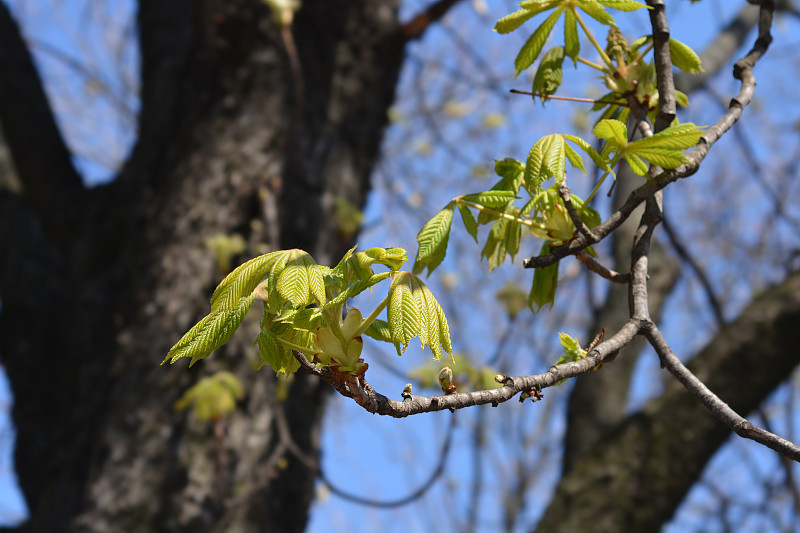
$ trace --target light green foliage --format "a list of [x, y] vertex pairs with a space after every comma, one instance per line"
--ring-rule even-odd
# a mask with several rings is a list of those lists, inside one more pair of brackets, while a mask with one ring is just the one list
[[[489, 190], [456, 196], [424, 225], [417, 235], [418, 247], [412, 273], [399, 271], [407, 259], [405, 250], [398, 248], [351, 249], [333, 269], [319, 265], [303, 250], [281, 250], [257, 257], [236, 268], [219, 284], [211, 299], [211, 312], [187, 332], [169, 352], [165, 362], [189, 356], [192, 364], [229, 340], [256, 299], [263, 300], [262, 328], [256, 340], [261, 363], [282, 374], [290, 374], [299, 368], [297, 353], [344, 374], [362, 375], [368, 367], [361, 357], [364, 335], [394, 345], [400, 355], [415, 336], [440, 359], [443, 350], [453, 356], [448, 327], [443, 311], [418, 274], [431, 274], [445, 260], [455, 209], [468, 234], [479, 244], [484, 239], [480, 257], [486, 258], [490, 271], [519, 253], [523, 235], [531, 234], [542, 241], [539, 255], [549, 255], [552, 248], [566, 245], [579, 235], [573, 217], [591, 230], [601, 224], [601, 217], [588, 203], [623, 160], [639, 175], [648, 175], [651, 166], [672, 170], [688, 162], [684, 151], [696, 145], [704, 132], [693, 124], [674, 124], [655, 135], [633, 141], [625, 122], [632, 116], [654, 118], [659, 100], [651, 36], [641, 36], [629, 42], [616, 25], [609, 9], [625, 12], [648, 7], [633, 0], [523, 0], [516, 11], [498, 20], [494, 31], [503, 34], [516, 31], [537, 15], [550, 11], [528, 37], [514, 60], [516, 76], [538, 62], [531, 91], [544, 101], [561, 88], [564, 57], [570, 58], [574, 65], [597, 70], [608, 91], [591, 109], [599, 114], [592, 133], [604, 144], [598, 153], [591, 141], [573, 135], [552, 133], [534, 142], [524, 162], [511, 158], [495, 161], [495, 172], [499, 178]], [[558, 281], [559, 262], [536, 269], [526, 303], [535, 313], [554, 302]], [[569, 166], [589, 176], [583, 154], [602, 172], [586, 199], [571, 193], [566, 205], [560, 187], [566, 185]], [[347, 306], [350, 299], [388, 279], [388, 295], [368, 315]], [[670, 55], [675, 66], [693, 74], [703, 70], [698, 55], [683, 43], [670, 38]], [[565, 354], [556, 364], [582, 359], [586, 354], [574, 338], [560, 334]], [[518, 289], [500, 294], [512, 319], [522, 305]], [[608, 27], [606, 46], [602, 47], [584, 20], [587, 16]], [[544, 46], [563, 14], [565, 42], [544, 51]], [[493, 369], [484, 369], [469, 378], [483, 388], [495, 386]], [[339, 223], [361, 215], [343, 204], [337, 208]], [[588, 41], [601, 62], [581, 56], [581, 42]], [[451, 105], [447, 110], [453, 117], [465, 113], [464, 106]], [[677, 104], [688, 105], [685, 93], [675, 92]], [[386, 309], [386, 321], [377, 317]], [[389, 271], [373, 271], [379, 265]], [[429, 379], [436, 384], [436, 372]]]
[[[452, 354], [448, 325], [442, 309], [427, 286], [414, 274], [398, 271], [408, 259], [404, 249], [376, 247], [357, 252], [351, 248], [335, 268], [320, 267], [307, 252], [297, 249], [274, 252], [250, 260], [233, 271], [219, 285], [211, 298], [212, 311], [190, 330], [170, 351], [165, 360], [173, 363], [181, 357], [191, 357], [192, 364], [229, 340], [256, 299], [261, 299], [265, 307], [256, 339], [261, 365], [268, 364], [276, 373], [291, 374], [301, 366], [294, 353], [299, 352], [318, 363], [348, 374], [362, 374], [368, 369], [361, 356], [364, 334], [378, 340], [395, 344], [400, 355], [413, 337], [419, 337], [422, 345], [430, 347], [436, 359], [441, 358], [442, 350]], [[387, 279], [392, 279], [386, 298], [365, 318], [358, 309], [345, 307], [349, 299]], [[511, 193], [499, 191], [472, 195], [473, 200], [493, 205], [506, 201]], [[373, 268], [379, 265], [389, 270], [375, 274]], [[386, 321], [377, 317], [388, 307]]]
[[398, 355], [405, 351], [411, 338], [418, 336], [422, 347], [429, 346], [437, 360], [441, 358], [443, 348], [452, 357], [452, 348], [450, 343], [449, 328], [443, 311], [431, 292], [421, 279], [412, 273], [404, 272], [399, 272], [392, 282], [389, 292], [387, 314], [390, 333], [397, 350]]
[[[577, 339], [565, 333], [561, 332], [559, 334], [559, 339], [565, 354], [559, 358], [555, 364], [558, 365], [570, 362], [580, 361], [586, 357], [588, 351], [582, 349]], [[557, 383], [557, 385], [562, 383], [566, 380], [562, 380]]]
[[178, 410], [184, 410], [191, 407], [195, 417], [202, 421], [214, 421], [219, 420], [235, 410], [237, 400], [243, 398], [243, 390], [239, 381], [231, 372], [221, 371], [210, 376], [204, 377], [191, 387], [176, 401], [174, 406]]
[[610, 119], [603, 119], [594, 127], [594, 134], [598, 137], [606, 140], [600, 156], [607, 156], [612, 153], [617, 154], [611, 161], [612, 166], [617, 163], [622, 156], [635, 173], [643, 176], [647, 174], [648, 167], [645, 161], [666, 169], [674, 169], [689, 161], [681, 151], [695, 146], [704, 132], [692, 123], [676, 124], [649, 137], [644, 138], [628, 143], [628, 134], [626, 125], [618, 120]]

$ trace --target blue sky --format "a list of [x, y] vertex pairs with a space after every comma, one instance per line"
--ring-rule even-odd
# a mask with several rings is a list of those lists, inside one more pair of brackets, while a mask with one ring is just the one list
[[[421, 42], [412, 44], [395, 109], [398, 119], [387, 135], [386, 158], [375, 174], [375, 188], [365, 214], [367, 229], [360, 237], [360, 247], [402, 245], [413, 257], [417, 228], [454, 196], [488, 186], [484, 173], [496, 158], [509, 157], [524, 159], [530, 145], [541, 135], [572, 128], [575, 105], [553, 102], [543, 108], [524, 97], [507, 95], [509, 88], [528, 89], [528, 78], [513, 79], [513, 54], [527, 35], [500, 36], [490, 31], [494, 18], [512, 10], [515, 2], [464, 2]], [[8, 1], [22, 20], [50, 88], [60, 87], [53, 98], [78, 164], [90, 184], [108, 179], [123, 160], [135, 135], [131, 118], [136, 113], [136, 51], [131, 40], [133, 1], [119, 1], [89, 2]], [[328, 477], [355, 494], [388, 501], [412, 492], [436, 464], [451, 413], [437, 413], [400, 421], [373, 416], [338, 396], [331, 402], [323, 433], [323, 465]], [[547, 392], [548, 408], [506, 404], [482, 417], [475, 410], [459, 413], [446, 476], [414, 507], [383, 511], [345, 502], [320, 487], [309, 528], [311, 532], [372, 531], [378, 523], [385, 532], [431, 531], [440, 508], [463, 508], [470, 503], [469, 484], [476, 471], [473, 443], [476, 424], [482, 421], [494, 431], [520, 430], [547, 424], [547, 439], [532, 440], [531, 449], [556, 458], [560, 433], [565, 386]], [[488, 311], [494, 304], [494, 291], [512, 281], [526, 291], [531, 278], [516, 265], [503, 266], [486, 279], [484, 266], [473, 265], [481, 250], [454, 223], [453, 251], [442, 268], [444, 282], [432, 278], [431, 286], [442, 301], [452, 323], [470, 334], [454, 333], [455, 349], [480, 362], [493, 352], [509, 319]], [[518, 319], [540, 336], [515, 335], [509, 346], [525, 354], [533, 346], [538, 356], [507, 357], [507, 364], [520, 372], [541, 371], [554, 361], [554, 332], [567, 328], [577, 333], [586, 322], [585, 302], [576, 300], [551, 314]], [[706, 0], [694, 6], [686, 2], [669, 2], [673, 36], [701, 50], [738, 3]], [[694, 322], [668, 318], [664, 327], [679, 353], [690, 354], [714, 333], [713, 322], [691, 279], [684, 279], [677, 306], [693, 310]], [[491, 457], [517, 454], [506, 443], [488, 439], [484, 495], [478, 502], [478, 531], [492, 531], [498, 527], [493, 492], [505, 489], [503, 476], [490, 474], [511, 468], [508, 463]], [[412, 349], [399, 360], [391, 349], [367, 352], [371, 383], [380, 391], [399, 394], [406, 379], [395, 376], [387, 367], [409, 370], [428, 362], [431, 356]], [[0, 423], [0, 499], [0, 519], [19, 517], [23, 511], [8, 457], [8, 422]], [[749, 283], [734, 283], [738, 272], [721, 250], [719, 263], [710, 265], [723, 281], [721, 290], [730, 291], [728, 313], [733, 317], [754, 291]], [[520, 528], [534, 523], [558, 475], [556, 460], [540, 468]], [[642, 357], [631, 405], [639, 405], [658, 391], [661, 374], [653, 358]], [[688, 180], [669, 207], [678, 217], [689, 217], [702, 207], [691, 200], [703, 194], [702, 180]], [[566, 94], [581, 96], [593, 81], [565, 71]], [[685, 506], [686, 523], [679, 515], [670, 531], [679, 531], [709, 497], [701, 492]], [[767, 61], [759, 74], [766, 91], [782, 91], [775, 69]], [[792, 48], [787, 20], [772, 47], [778, 57]], [[647, 16], [637, 15], [623, 28], [629, 36], [647, 31]], [[739, 230], [742, 246], [758, 247], [759, 228]], [[582, 281], [569, 266], [562, 266], [566, 286], [580, 291]], [[777, 121], [782, 111], [764, 105], [747, 113]], [[722, 465], [742, 446], [752, 450], [750, 444], [734, 443], [713, 460]], [[737, 87], [727, 76], [713, 86], [721, 94], [730, 95]], [[774, 456], [754, 450], [756, 461], [774, 470]], [[699, 124], [709, 123], [720, 111], [712, 107], [710, 112], [692, 117]], [[437, 114], [432, 121], [419, 112], [421, 97]], [[498, 128], [484, 128], [487, 116], [502, 116], [504, 121]], [[737, 148], [728, 138], [713, 149], [712, 155]], [[0, 408], [10, 402], [4, 379], [0, 381]], [[411, 14], [427, 2], [408, 0], [403, 13]], [[573, 188], [585, 194], [592, 183], [576, 179]], [[765, 145], [754, 142], [756, 156], [766, 158]], [[779, 277], [764, 267], [764, 282]], [[702, 227], [680, 227], [690, 237]], [[762, 202], [754, 201], [754, 210], [767, 209]], [[773, 404], [785, 405], [784, 391]], [[71, 58], [87, 67], [75, 69]], [[453, 72], [470, 80], [456, 81]], [[759, 198], [757, 187], [753, 191], [748, 197]], [[473, 50], [463, 52], [465, 41]], [[419, 192], [432, 183], [424, 196]]]

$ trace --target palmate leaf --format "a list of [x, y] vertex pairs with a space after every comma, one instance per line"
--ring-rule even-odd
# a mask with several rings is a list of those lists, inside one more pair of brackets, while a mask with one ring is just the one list
[[248, 310], [256, 298], [255, 292], [242, 298], [232, 308], [213, 311], [201, 320], [193, 327], [171, 348], [162, 364], [168, 361], [172, 364], [177, 360], [184, 357], [191, 357], [190, 367], [197, 361], [206, 357], [214, 350], [227, 342], [232, 336], [241, 323]]
[[399, 356], [405, 351], [411, 339], [415, 336], [420, 337], [421, 347], [429, 346], [437, 360], [441, 358], [442, 350], [452, 355], [452, 349], [447, 321], [443, 311], [430, 290], [417, 275], [406, 272], [401, 272], [396, 275], [390, 288], [387, 311], [388, 325], [392, 340], [395, 344]]
[[445, 257], [454, 210], [456, 203], [451, 201], [448, 205], [426, 223], [417, 235], [417, 239], [419, 246], [413, 269], [415, 274], [419, 274], [427, 267], [428, 275], [439, 266]]
[[653, 164], [666, 169], [674, 169], [689, 161], [682, 152], [672, 150], [655, 148], [644, 148], [630, 154], [626, 152], [624, 156], [633, 155], [637, 156]]
[[541, 52], [541, 50], [558, 19], [564, 11], [565, 8], [562, 7], [557, 9], [539, 26], [522, 47], [515, 60], [515, 76], [532, 65]]

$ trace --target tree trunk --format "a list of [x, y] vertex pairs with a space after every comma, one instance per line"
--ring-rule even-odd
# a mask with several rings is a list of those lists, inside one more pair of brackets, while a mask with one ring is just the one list
[[[352, 232], [340, 228], [334, 210], [341, 200], [362, 208], [403, 56], [403, 44], [395, 1], [343, 0], [304, 3], [289, 32], [279, 31], [265, 5], [253, 1], [184, 0], [173, 2], [141, 0], [138, 16], [142, 64], [142, 106], [138, 139], [129, 161], [112, 184], [85, 190], [73, 168], [20, 35], [5, 6], [0, 3], [0, 116], [23, 191], [0, 190], [0, 299], [0, 348], [16, 400], [13, 414], [17, 429], [16, 466], [33, 517], [19, 531], [303, 531], [313, 493], [314, 465], [304, 466], [276, 429], [285, 419], [294, 445], [316, 462], [326, 388], [300, 374], [289, 385], [288, 398], [279, 404], [271, 371], [252, 372], [255, 314], [230, 345], [188, 371], [184, 364], [158, 366], [169, 348], [192, 323], [208, 311], [209, 294], [222, 275], [205, 240], [214, 235], [239, 233], [249, 245], [234, 261], [274, 248], [302, 247], [324, 264], [335, 260], [351, 246]], [[245, 385], [247, 397], [226, 423], [221, 439], [215, 442], [213, 426], [176, 412], [172, 403], [199, 377], [217, 369], [230, 369]]]

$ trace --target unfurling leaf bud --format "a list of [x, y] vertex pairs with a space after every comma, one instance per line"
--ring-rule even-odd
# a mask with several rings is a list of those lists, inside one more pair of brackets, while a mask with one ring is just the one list
[[494, 377], [494, 381], [501, 384], [504, 384], [508, 377], [503, 374], [496, 374]]
[[438, 380], [443, 391], [447, 396], [456, 392], [456, 386], [452, 383], [453, 373], [449, 366], [444, 366], [440, 371], [438, 375]]
[[412, 391], [412, 385], [411, 383], [407, 383], [404, 387], [404, 388], [401, 395], [405, 401], [406, 398], [407, 399], [411, 399]]

